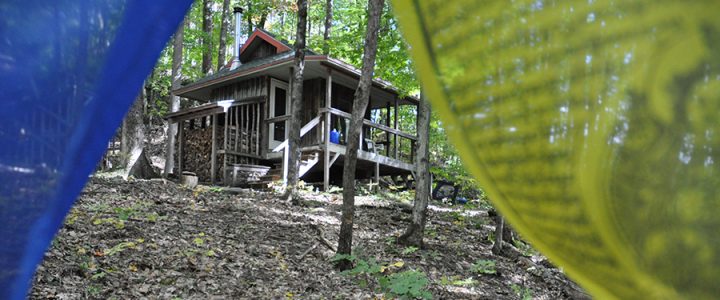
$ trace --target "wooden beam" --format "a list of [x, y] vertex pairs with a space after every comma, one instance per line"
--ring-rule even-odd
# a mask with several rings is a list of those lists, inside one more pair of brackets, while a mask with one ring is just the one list
[[254, 104], [256, 109], [255, 120], [255, 127], [254, 131], [256, 135], [255, 152], [253, 153], [259, 156], [261, 154], [260, 149], [260, 137], [261, 133], [260, 126], [261, 112], [260, 107], [260, 103], [255, 103], [257, 104]]
[[[328, 191], [329, 189], [330, 169], [331, 165], [330, 161], [329, 140], [331, 129], [331, 115], [328, 111], [320, 114], [324, 117], [323, 136], [324, 145], [323, 150], [323, 163], [323, 187], [324, 191]], [[332, 71], [330, 68], [328, 71], [328, 76], [326, 82], [326, 93], [325, 108], [331, 108], [332, 88]]]
[[[389, 132], [385, 134], [386, 139], [385, 142], [385, 148], [386, 156], [390, 156], [390, 136], [391, 134]], [[386, 107], [386, 116], [385, 120], [386, 122], [385, 126], [389, 127], [391, 126], [390, 117], [390, 102], [387, 102]]]
[[[394, 98], [394, 121], [393, 128], [398, 131], [398, 115], [399, 109], [398, 100], [396, 96], [392, 98]], [[393, 157], [398, 160], [398, 143], [399, 145], [398, 136], [394, 134], [393, 142], [394, 146], [393, 151]]]
[[340, 156], [340, 155], [341, 154], [336, 152], [333, 156], [329, 163], [330, 168], [336, 161]]
[[266, 124], [270, 124], [278, 122], [285, 121], [290, 119], [290, 115], [282, 115], [284, 116], [280, 116], [266, 119], [265, 122]]
[[[383, 165], [389, 166], [395, 168], [410, 171], [414, 169], [414, 165], [398, 160], [378, 154], [365, 151], [358, 151], [358, 159], [364, 160], [366, 161], [377, 162]], [[342, 145], [334, 144], [330, 143], [330, 151], [338, 153], [341, 155], [345, 155], [346, 151], [346, 147]]]
[[[178, 143], [178, 150], [177, 154], [178, 158], [178, 172], [177, 176], [182, 175], [183, 164], [184, 138], [184, 121], [182, 121], [178, 123], [178, 139], [177, 137]], [[175, 158], [170, 158], [173, 159]]]
[[[417, 136], [411, 135], [396, 129], [391, 128], [381, 124], [376, 123], [366, 119], [364, 119], [362, 124], [372, 127], [385, 131], [389, 132], [396, 135], [412, 140], [417, 140]], [[323, 112], [328, 111], [335, 115], [345, 118], [350, 118], [351, 116], [350, 114], [335, 108], [324, 108], [319, 111]]]
[[375, 190], [377, 193], [380, 189], [379, 185], [380, 183], [380, 163], [376, 161], [375, 164], [375, 171], [374, 169], [375, 175], [375, 181], [376, 187], [375, 185]]
[[257, 155], [246, 153], [236, 151], [228, 150], [218, 150], [217, 154], [225, 154], [241, 156], [248, 157], [248, 158], [261, 159], [261, 157]]
[[217, 145], [216, 141], [217, 121], [217, 115], [213, 114], [211, 118], [213, 124], [212, 125], [212, 138], [211, 161], [211, 184], [215, 185], [216, 177], [216, 167]]
[[[224, 112], [224, 107], [219, 105], [218, 102], [214, 102], [201, 105], [196, 107], [184, 109], [177, 112], [167, 114], [162, 118], [169, 120], [170, 124], [184, 120], [192, 119], [200, 117], [204, 115], [211, 115], [209, 114]], [[247, 97], [240, 99], [231, 102], [229, 107], [246, 104], [253, 103], [261, 103], [266, 101], [266, 96], [254, 96], [250, 97]]]
[[[228, 148], [229, 140], [228, 142], [229, 122], [229, 118], [230, 110], [229, 110], [225, 112], [224, 132], [223, 135], [223, 143], [222, 148], [220, 152], [226, 151], [229, 147]], [[227, 185], [227, 166], [229, 163], [228, 155], [224, 154], [223, 155], [223, 163], [222, 167], [223, 173], [223, 177], [226, 179], [225, 182]]]
[[240, 120], [239, 107], [235, 107], [231, 109], [233, 112], [235, 119], [235, 139], [234, 146], [232, 150], [237, 151], [238, 151], [238, 147], [240, 138]]

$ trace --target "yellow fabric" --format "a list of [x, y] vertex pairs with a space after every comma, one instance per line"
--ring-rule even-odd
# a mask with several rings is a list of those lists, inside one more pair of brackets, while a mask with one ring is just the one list
[[458, 149], [465, 164], [510, 223], [536, 247], [596, 297], [606, 299], [704, 299], [720, 297], [720, 217], [720, 117], [720, 1], [614, 1], [598, 0], [564, 1], [391, 0], [392, 5], [411, 50], [421, 84]]

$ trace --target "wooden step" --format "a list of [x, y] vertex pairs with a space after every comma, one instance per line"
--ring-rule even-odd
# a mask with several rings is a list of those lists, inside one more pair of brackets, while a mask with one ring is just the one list
[[280, 174], [281, 175], [275, 174], [271, 174], [273, 175], [267, 175], [260, 177], [260, 181], [268, 181], [266, 182], [276, 181], [282, 179], [282, 175]]
[[250, 188], [257, 190], [268, 190], [268, 184], [269, 184], [273, 181], [266, 181], [262, 180], [260, 181], [249, 183], [248, 182], [247, 187]]
[[282, 173], [282, 169], [271, 169], [271, 171], [270, 169], [266, 175], [281, 175]]

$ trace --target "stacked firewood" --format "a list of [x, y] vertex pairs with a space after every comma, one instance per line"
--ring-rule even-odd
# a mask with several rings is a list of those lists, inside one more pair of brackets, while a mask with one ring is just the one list
[[[200, 182], [209, 182], [211, 178], [210, 174], [211, 168], [212, 138], [212, 127], [187, 129], [185, 133], [184, 156], [183, 170], [193, 172], [197, 175]], [[218, 125], [216, 136], [217, 150], [222, 149], [222, 135], [224, 128]], [[221, 181], [223, 155], [218, 155], [218, 159], [216, 163], [217, 172], [216, 179]]]

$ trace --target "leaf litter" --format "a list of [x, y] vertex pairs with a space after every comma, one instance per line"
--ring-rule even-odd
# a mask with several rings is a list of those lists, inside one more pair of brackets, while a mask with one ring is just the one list
[[[44, 261], [36, 273], [30, 295], [31, 299], [209, 299], [381, 299], [383, 294], [334, 269], [331, 260], [335, 253], [331, 250], [338, 238], [341, 198], [335, 194], [308, 193], [302, 206], [293, 206], [280, 201], [276, 193], [237, 189], [230, 193], [206, 187], [191, 189], [166, 180], [124, 180], [93, 177], [87, 185], [46, 254]], [[359, 196], [356, 212], [353, 254], [385, 262], [383, 272], [414, 270], [425, 273], [429, 281], [428, 289], [436, 299], [521, 299], [529, 296], [535, 299], [576, 299], [589, 297], [579, 287], [538, 253], [508, 245], [503, 256], [496, 256], [491, 253], [493, 225], [486, 212], [471, 211], [462, 216], [458, 208], [442, 207], [429, 210], [424, 249], [405, 248], [392, 241], [403, 232], [411, 218], [407, 210], [387, 200]], [[477, 261], [493, 262], [493, 271], [478, 272]]]

